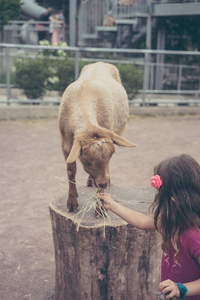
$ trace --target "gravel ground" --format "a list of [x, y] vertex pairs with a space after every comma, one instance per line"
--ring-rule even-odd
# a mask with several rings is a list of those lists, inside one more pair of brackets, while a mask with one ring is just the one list
[[[56, 119], [48, 119], [44, 120], [32, 120], [0, 121], [0, 162], [1, 178], [0, 182], [1, 190], [0, 232], [1, 237], [0, 250], [0, 300], [21, 300], [25, 299], [38, 300], [54, 299], [55, 268], [53, 243], [48, 206], [49, 201], [65, 193], [67, 189], [67, 183], [65, 182], [66, 174], [64, 161], [60, 147], [60, 139]], [[152, 175], [154, 165], [166, 158], [186, 152], [200, 162], [200, 116], [169, 116], [167, 117], [133, 117], [129, 120], [127, 129], [123, 136], [138, 146], [134, 148], [116, 148], [116, 152], [111, 160], [110, 173], [112, 184], [123, 187], [144, 187], [149, 186], [149, 180]], [[78, 162], [77, 182], [82, 185], [86, 184], [87, 176]]]

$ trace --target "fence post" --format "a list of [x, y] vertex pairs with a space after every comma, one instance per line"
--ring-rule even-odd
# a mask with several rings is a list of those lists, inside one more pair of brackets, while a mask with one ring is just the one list
[[182, 65], [179, 66], [178, 75], [178, 84], [177, 89], [178, 91], [178, 95], [180, 95], [181, 86], [182, 76]]
[[10, 48], [7, 47], [6, 50], [6, 81], [7, 97], [7, 103], [9, 106], [10, 102]]
[[77, 80], [79, 75], [79, 50], [75, 50], [75, 80]]
[[77, 38], [76, 33], [77, 21], [76, 23], [77, 6], [77, 0], [70, 0], [69, 5], [69, 9], [70, 15], [69, 13], [70, 21], [69, 19], [70, 24], [69, 29], [70, 29], [69, 36], [69, 44], [72, 48], [72, 46], [76, 46], [76, 42]]
[[144, 64], [143, 80], [143, 88], [142, 105], [145, 106], [146, 102], [146, 92], [148, 83], [149, 73], [149, 54], [146, 52], [145, 51]]

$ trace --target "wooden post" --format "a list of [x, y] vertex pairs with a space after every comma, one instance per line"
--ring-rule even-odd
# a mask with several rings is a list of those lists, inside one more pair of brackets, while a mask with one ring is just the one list
[[[75, 214], [66, 212], [66, 207], [67, 195], [52, 201], [49, 206], [52, 225], [55, 252], [56, 274], [56, 286], [55, 288], [56, 300], [135, 300], [155, 299], [159, 277], [160, 250], [158, 244], [159, 241], [157, 232], [151, 231], [143, 231], [135, 228], [129, 225], [111, 212], [109, 212], [112, 224], [107, 217], [106, 221], [102, 218], [96, 219], [93, 209], [86, 213], [83, 219], [80, 223], [80, 216], [73, 220]], [[154, 191], [150, 188], [136, 188], [128, 190], [111, 186], [107, 191], [112, 194], [114, 198], [118, 200], [124, 205], [142, 212], [148, 213], [148, 209], [154, 197]], [[81, 208], [85, 200], [94, 190], [90, 188], [78, 189], [79, 195], [79, 207]], [[78, 231], [76, 225], [81, 224]]]

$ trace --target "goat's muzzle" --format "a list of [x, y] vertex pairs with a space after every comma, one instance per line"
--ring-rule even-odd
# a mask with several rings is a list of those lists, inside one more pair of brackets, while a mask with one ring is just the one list
[[101, 183], [103, 184], [99, 184], [99, 187], [103, 189], [106, 189], [108, 185], [107, 183]]

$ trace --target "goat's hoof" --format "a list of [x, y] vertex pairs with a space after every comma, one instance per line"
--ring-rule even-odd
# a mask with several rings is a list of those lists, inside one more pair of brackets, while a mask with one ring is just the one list
[[101, 210], [102, 211], [95, 210], [95, 216], [96, 218], [100, 218], [101, 217], [106, 218], [106, 217], [105, 213]]
[[67, 206], [67, 212], [72, 212], [76, 213], [78, 210], [78, 204], [76, 205], [71, 205]]
[[75, 214], [78, 210], [78, 205], [77, 207], [73, 209], [73, 211]]
[[98, 218], [102, 217], [102, 215], [100, 211], [95, 210], [95, 217]]
[[100, 218], [101, 217], [106, 218], [105, 208], [102, 201], [100, 202], [102, 203], [100, 207], [99, 203], [97, 206], [96, 204], [95, 215], [96, 218]]
[[71, 209], [67, 208], [67, 212], [72, 212], [76, 213], [78, 211], [78, 207], [77, 207], [73, 209]]

